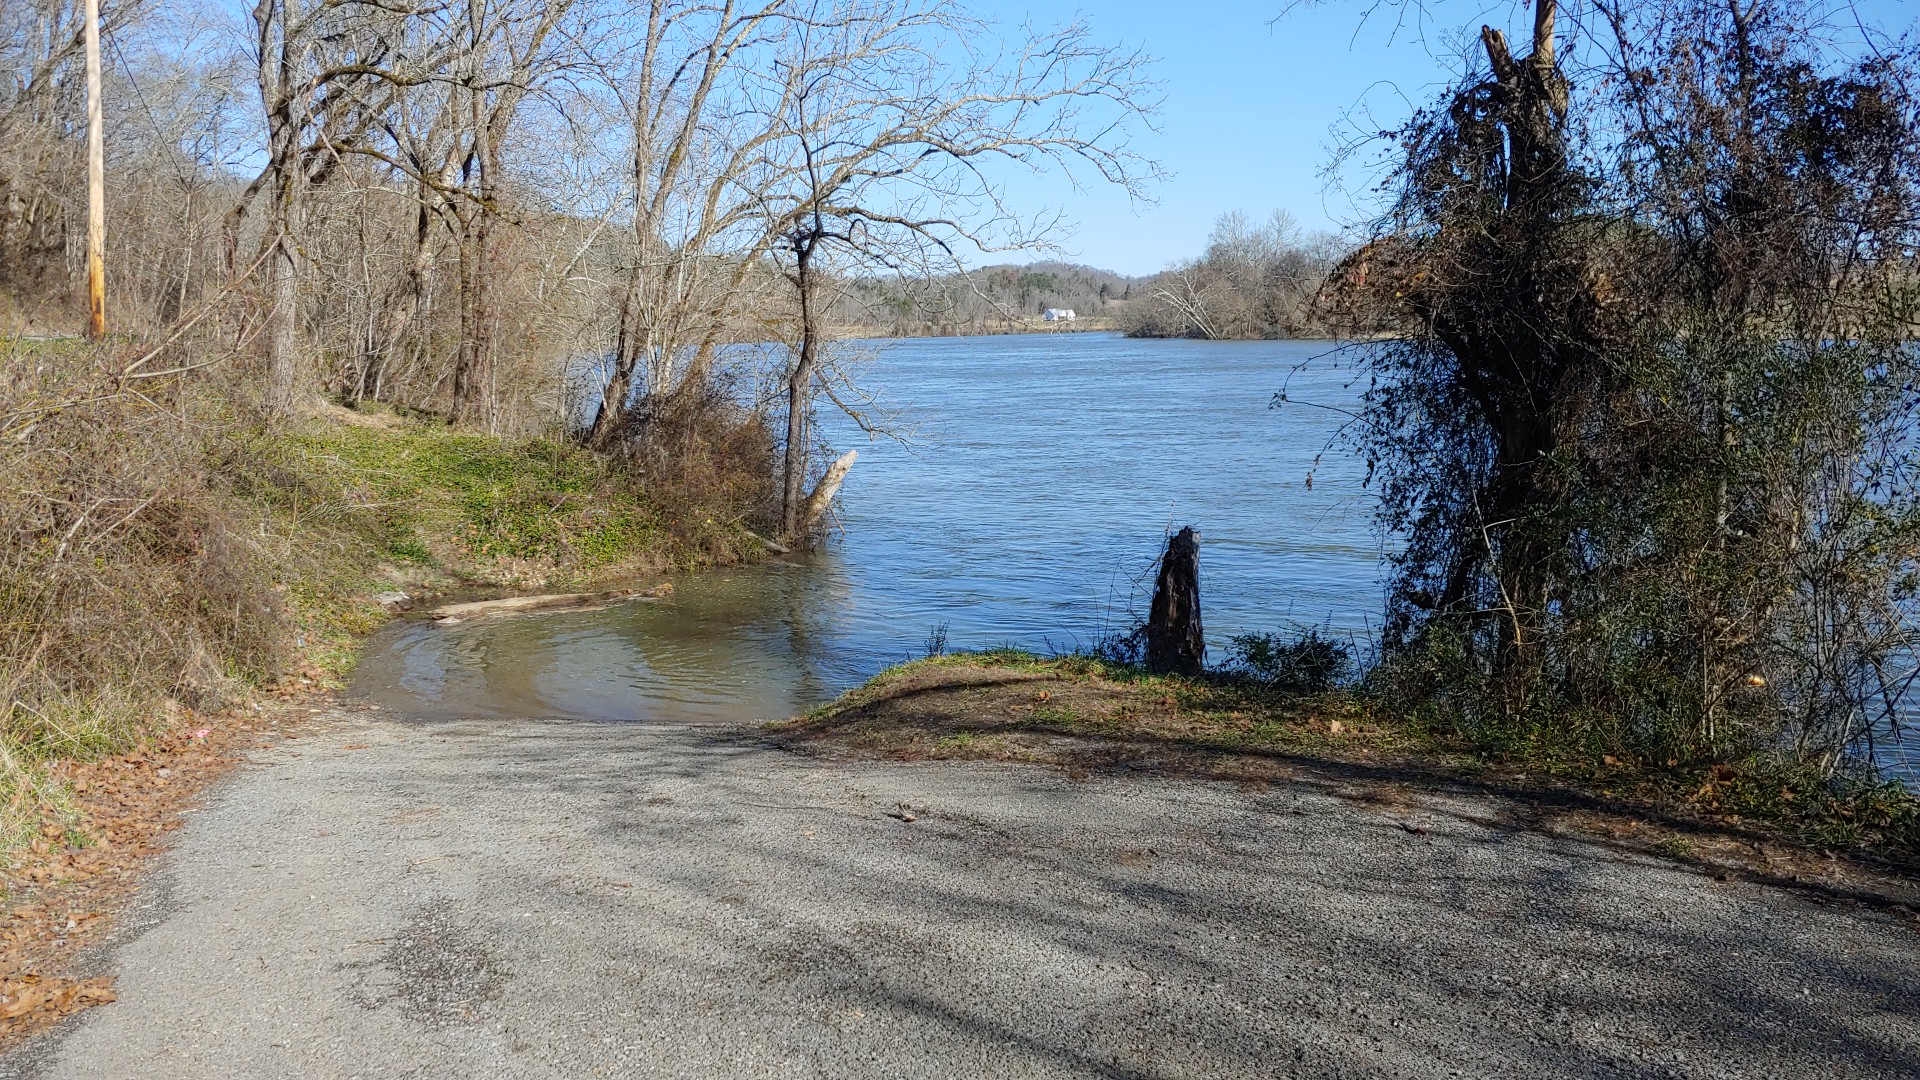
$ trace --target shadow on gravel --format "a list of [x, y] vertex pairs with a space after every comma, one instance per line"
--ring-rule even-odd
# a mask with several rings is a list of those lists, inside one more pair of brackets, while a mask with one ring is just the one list
[[[1684, 838], [1683, 848], [1704, 848], [1697, 859], [1666, 850], [1661, 856], [1716, 875], [1795, 892], [1813, 899], [1853, 903], [1910, 916], [1920, 907], [1920, 864], [1891, 862], [1864, 854], [1845, 859], [1846, 875], [1834, 874], [1843, 864], [1807, 853], [1762, 850], [1770, 837], [1760, 832], [1655, 807], [1629, 806], [1570, 788], [1477, 776], [1457, 769], [1388, 757], [1370, 761], [1258, 746], [1223, 747], [1217, 739], [1172, 737], [1117, 728], [1090, 733], [1086, 728], [1027, 719], [1014, 724], [965, 722], [937, 706], [913, 712], [913, 702], [952, 699], [954, 686], [937, 684], [896, 690], [862, 703], [860, 709], [771, 735], [770, 743], [796, 753], [885, 757], [889, 750], [860, 747], [858, 734], [871, 728], [867, 710], [885, 704], [888, 716], [903, 716], [914, 735], [981, 739], [1012, 734], [1057, 744], [1034, 754], [1004, 758], [1062, 767], [1072, 776], [1155, 777], [1306, 786], [1353, 803], [1373, 805], [1425, 796], [1472, 800], [1479, 808], [1472, 820], [1487, 827], [1517, 831], [1568, 832], [1621, 853], [1650, 854], [1658, 841]], [[967, 681], [966, 690], [1048, 680], [1046, 675]], [[1707, 857], [1716, 847], [1726, 858]]]
[[[796, 1027], [779, 1052], [829, 1075], [1058, 1074], [1124, 1077], [1448, 1075], [1448, 1069], [1513, 1076], [1920, 1076], [1920, 1020], [1913, 936], [1894, 922], [1683, 872], [1629, 850], [1533, 833], [1526, 809], [1487, 799], [1501, 790], [1415, 771], [1272, 755], [1293, 770], [1253, 789], [1094, 777], [1077, 783], [1052, 772], [981, 765], [938, 768], [809, 760], [753, 735], [696, 731], [596, 734], [575, 728], [475, 752], [464, 786], [495, 804], [532, 803], [561, 784], [584, 818], [568, 861], [626, 867], [622, 888], [645, 918], [611, 929], [604, 897], [530, 877], [516, 886], [549, 914], [593, 936], [607, 970], [645, 973], [627, 1002], [637, 1023], [688, 1032], [758, 1032], [771, 1011]], [[1356, 789], [1414, 780], [1443, 797], [1406, 808]]]

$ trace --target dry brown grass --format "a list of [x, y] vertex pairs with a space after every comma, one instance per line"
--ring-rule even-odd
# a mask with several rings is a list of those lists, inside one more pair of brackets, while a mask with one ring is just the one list
[[578, 584], [751, 557], [759, 546], [740, 526], [771, 477], [766, 430], [750, 418], [715, 410], [676, 438], [691, 449], [679, 470], [631, 470], [558, 440], [492, 437], [381, 407], [364, 414], [332, 408], [296, 421], [269, 423], [252, 412], [240, 368], [227, 363], [183, 379], [124, 382], [113, 367], [115, 347], [0, 341], [0, 856], [31, 842], [49, 821], [76, 827], [82, 815], [47, 763], [120, 753], [161, 728], [168, 707], [208, 708], [272, 683], [300, 658], [334, 669], [350, 663], [354, 639], [385, 618], [368, 595], [394, 586], [534, 588]]
[[740, 537], [739, 529], [762, 529], [774, 526], [778, 499], [774, 469], [776, 441], [766, 417], [739, 406], [710, 387], [703, 392], [681, 393], [662, 401], [643, 403], [629, 419], [622, 456], [629, 478], [642, 486], [675, 536], [699, 549], [717, 563], [749, 555], [727, 546]]
[[1373, 756], [1406, 743], [1396, 732], [1371, 720], [1360, 701], [1339, 692], [1314, 696], [1278, 695], [1247, 681], [1157, 678], [1082, 657], [1050, 659], [1007, 653], [943, 657], [894, 668], [829, 706], [774, 727], [788, 743], [915, 759], [994, 759], [1040, 761], [1076, 767], [1123, 762], [1135, 767], [1171, 767], [1213, 775], [1252, 776], [1281, 754]]
[[298, 640], [291, 582], [320, 560], [309, 539], [233, 488], [232, 475], [272, 470], [238, 433], [245, 428], [220, 392], [203, 384], [128, 385], [111, 376], [103, 353], [79, 346], [0, 346], [0, 849], [12, 849], [32, 838], [44, 817], [74, 818], [71, 798], [41, 767], [48, 760], [94, 758], [132, 745], [168, 700], [212, 708], [243, 684], [270, 681], [288, 663]]

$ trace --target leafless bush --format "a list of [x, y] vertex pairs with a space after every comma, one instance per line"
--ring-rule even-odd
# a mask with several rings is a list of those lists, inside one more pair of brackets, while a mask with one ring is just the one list
[[53, 796], [38, 784], [32, 762], [39, 758], [85, 756], [122, 749], [171, 698], [202, 706], [218, 702], [239, 679], [270, 677], [280, 669], [293, 645], [286, 591], [290, 546], [209, 469], [210, 455], [245, 456], [245, 442], [218, 435], [205, 421], [225, 418], [217, 401], [186, 390], [133, 392], [76, 350], [0, 351], [0, 734], [6, 758], [0, 769], [0, 827], [10, 833]]
[[[735, 396], [709, 384], [697, 392], [690, 388], [681, 394], [648, 398], [626, 416], [627, 429], [619, 444], [633, 482], [642, 486], [663, 517], [683, 538], [703, 533], [697, 526], [709, 519], [766, 531], [778, 525], [776, 436], [764, 413], [742, 406]], [[750, 553], [709, 550], [708, 557], [722, 560]]]
[[1255, 224], [1243, 213], [1233, 212], [1220, 217], [1203, 255], [1172, 267], [1137, 289], [1138, 297], [1122, 310], [1122, 327], [1129, 336], [1224, 339], [1293, 338], [1326, 332], [1316, 305], [1316, 297], [1339, 252], [1333, 237], [1303, 233], [1290, 216], [1278, 211], [1264, 224]]

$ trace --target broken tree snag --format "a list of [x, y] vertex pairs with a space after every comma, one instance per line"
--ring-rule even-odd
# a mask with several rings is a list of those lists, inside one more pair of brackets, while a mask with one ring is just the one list
[[800, 523], [800, 531], [802, 538], [810, 531], [831, 503], [858, 455], [857, 450], [849, 450], [830, 465], [813, 491], [806, 499]]
[[1203, 669], [1205, 656], [1204, 635], [1201, 618], [1198, 573], [1198, 539], [1190, 525], [1170, 538], [1162, 559], [1147, 626], [1146, 665], [1151, 674], [1199, 675]]

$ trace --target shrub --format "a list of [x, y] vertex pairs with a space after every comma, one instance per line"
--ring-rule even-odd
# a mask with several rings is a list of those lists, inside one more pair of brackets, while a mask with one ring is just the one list
[[1251, 633], [1232, 636], [1224, 669], [1267, 684], [1282, 692], [1308, 694], [1329, 691], [1347, 678], [1353, 668], [1351, 648], [1349, 644], [1321, 634], [1316, 628], [1290, 634]]
[[1124, 668], [1140, 668], [1144, 666], [1146, 650], [1146, 627], [1143, 621], [1124, 631], [1112, 631], [1098, 637], [1089, 651], [1095, 659]]
[[[1831, 770], [1889, 718], [1917, 643], [1912, 615], [1920, 598], [1920, 487], [1913, 469], [1913, 418], [1920, 409], [1919, 297], [1912, 254], [1920, 240], [1920, 54], [1910, 45], [1848, 57], [1824, 33], [1827, 6], [1800, 0], [1732, 5], [1687, 1], [1618, 5], [1612, 17], [1572, 4], [1536, 21], [1532, 54], [1514, 57], [1501, 34], [1483, 34], [1484, 61], [1391, 136], [1399, 159], [1374, 241], [1346, 260], [1332, 297], [1357, 314], [1367, 394], [1351, 433], [1381, 498], [1384, 529], [1407, 542], [1394, 556], [1382, 647], [1412, 705], [1480, 741], [1701, 764], [1780, 752]], [[1621, 45], [1589, 51], [1589, 34]]]

